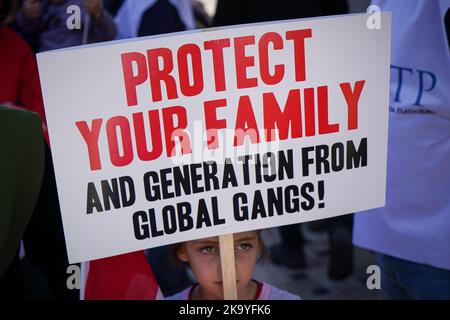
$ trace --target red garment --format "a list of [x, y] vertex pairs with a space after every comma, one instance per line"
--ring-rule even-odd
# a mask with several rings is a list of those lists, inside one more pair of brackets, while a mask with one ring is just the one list
[[85, 290], [84, 294], [81, 298], [85, 300], [154, 300], [162, 296], [160, 292], [159, 287], [151, 268], [143, 251], [138, 251], [130, 253], [92, 261], [88, 261], [87, 274], [84, 286]]
[[27, 44], [21, 37], [21, 36], [11, 29], [7, 27], [0, 27], [0, 103], [8, 103], [25, 108], [25, 109], [39, 113], [45, 125], [45, 114], [36, 60], [33, 53]]

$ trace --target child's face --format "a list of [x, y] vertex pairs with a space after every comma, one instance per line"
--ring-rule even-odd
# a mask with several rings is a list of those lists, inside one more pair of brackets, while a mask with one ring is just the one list
[[[193, 298], [204, 299], [223, 299], [222, 275], [221, 270], [219, 246], [219, 237], [212, 237], [187, 242], [182, 245], [178, 252], [178, 256], [183, 262], [188, 262], [199, 283], [198, 296]], [[258, 257], [259, 247], [257, 231], [252, 231], [234, 234], [236, 273], [238, 297], [241, 299], [252, 299], [254, 292], [251, 280], [254, 268]]]

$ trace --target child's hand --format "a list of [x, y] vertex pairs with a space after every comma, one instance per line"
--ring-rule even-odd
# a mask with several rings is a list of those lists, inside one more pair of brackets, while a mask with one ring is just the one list
[[102, 8], [102, 1], [100, 0], [84, 0], [84, 4], [86, 9], [86, 11], [94, 20], [98, 20], [101, 19], [103, 13]]
[[41, 13], [42, 5], [40, 1], [41, 0], [25, 0], [22, 7], [23, 13], [26, 19], [35, 19], [40, 17]]

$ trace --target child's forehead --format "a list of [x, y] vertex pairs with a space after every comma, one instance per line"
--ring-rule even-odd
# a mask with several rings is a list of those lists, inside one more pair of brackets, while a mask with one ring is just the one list
[[[234, 241], [238, 241], [256, 239], [258, 234], [257, 231], [246, 231], [248, 232], [234, 233], [233, 236]], [[194, 240], [191, 242], [198, 243], [219, 243], [219, 238], [220, 237], [216, 236], [215, 237], [211, 237]]]

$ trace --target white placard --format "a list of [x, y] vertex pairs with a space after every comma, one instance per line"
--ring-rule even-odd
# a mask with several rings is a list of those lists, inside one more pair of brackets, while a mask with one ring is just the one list
[[247, 25], [237, 27], [189, 32], [78, 47], [37, 54], [68, 254], [71, 263], [95, 259], [187, 240], [314, 220], [381, 206], [385, 204], [390, 48], [390, 13], [381, 13], [381, 29], [368, 29], [365, 14]]

